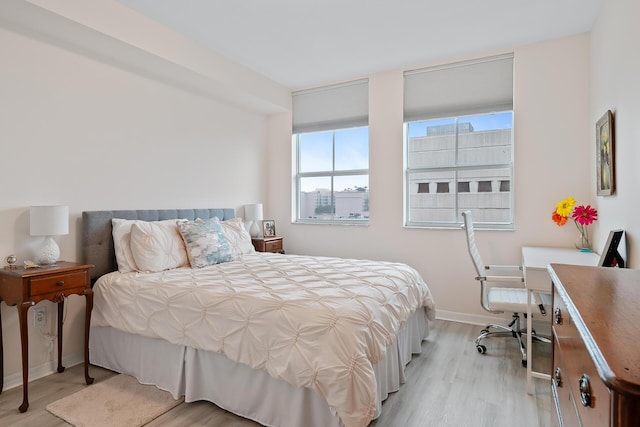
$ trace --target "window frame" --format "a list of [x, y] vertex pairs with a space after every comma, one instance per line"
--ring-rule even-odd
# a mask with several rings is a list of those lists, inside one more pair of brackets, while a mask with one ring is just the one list
[[[509, 221], [505, 222], [479, 222], [474, 221], [474, 226], [479, 229], [514, 230], [514, 208], [515, 204], [514, 163], [515, 140], [514, 135], [514, 114], [513, 109], [501, 109], [497, 111], [485, 112], [470, 114], [455, 114], [445, 117], [418, 119], [404, 122], [403, 130], [404, 160], [404, 226], [408, 228], [434, 228], [439, 229], [458, 228], [463, 225], [459, 200], [459, 183], [465, 180], [458, 177], [458, 172], [463, 171], [495, 169], [509, 169], [510, 180], [509, 189]], [[458, 163], [460, 146], [459, 141], [460, 134], [458, 125], [461, 119], [483, 115], [499, 114], [502, 113], [511, 113], [511, 136], [510, 140], [511, 152], [510, 162], [506, 163], [482, 163], [461, 165]], [[409, 124], [434, 120], [447, 120], [452, 118], [455, 122], [455, 160], [453, 165], [414, 168], [409, 168]], [[449, 187], [449, 193], [454, 194], [454, 203], [455, 221], [410, 221], [411, 203], [411, 185], [410, 178], [412, 174], [423, 172], [435, 172], [433, 171], [448, 172], [454, 172], [454, 181]], [[502, 192], [502, 179], [499, 192]]]
[[[300, 136], [305, 134], [316, 133], [316, 132], [302, 132], [292, 135], [292, 141], [295, 152], [295, 174], [294, 178], [296, 194], [295, 195], [296, 205], [294, 222], [304, 224], [336, 224], [365, 225], [369, 225], [369, 216], [358, 218], [335, 218], [335, 177], [361, 176], [367, 175], [366, 199], [362, 201], [369, 207], [369, 168], [363, 169], [352, 169], [336, 170], [336, 132], [348, 129], [366, 129], [367, 137], [367, 163], [369, 166], [369, 147], [370, 143], [369, 132], [369, 126], [357, 126], [346, 128], [326, 129], [318, 132], [331, 132], [332, 136], [332, 170], [307, 172], [301, 172], [301, 157]], [[331, 202], [332, 218], [301, 218], [301, 180], [304, 178], [324, 178], [326, 177], [330, 178], [330, 198]]]

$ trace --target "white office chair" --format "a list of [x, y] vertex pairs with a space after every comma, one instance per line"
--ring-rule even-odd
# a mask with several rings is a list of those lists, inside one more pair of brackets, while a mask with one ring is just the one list
[[[522, 335], [526, 334], [526, 330], [520, 327], [520, 313], [526, 313], [527, 307], [527, 291], [524, 285], [524, 280], [521, 266], [497, 265], [484, 265], [476, 246], [471, 211], [466, 211], [462, 213], [464, 220], [464, 228], [466, 232], [468, 250], [473, 262], [477, 275], [475, 279], [480, 282], [480, 297], [482, 307], [487, 311], [494, 314], [500, 314], [506, 312], [513, 312], [512, 321], [506, 326], [495, 324], [490, 324], [483, 328], [475, 343], [477, 351], [481, 354], [486, 353], [486, 346], [482, 344], [482, 340], [491, 337], [511, 337], [517, 339], [522, 356], [522, 365], [526, 367], [527, 359], [525, 341]], [[488, 283], [508, 282], [516, 287], [505, 287], [489, 286]], [[550, 342], [548, 338], [536, 335], [534, 330], [531, 338], [539, 341]], [[532, 303], [537, 304], [538, 299]], [[535, 294], [531, 298], [536, 299]], [[545, 313], [542, 306], [541, 311]]]

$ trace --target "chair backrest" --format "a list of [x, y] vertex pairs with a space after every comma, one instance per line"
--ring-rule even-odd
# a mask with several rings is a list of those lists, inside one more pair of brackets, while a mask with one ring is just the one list
[[485, 266], [482, 260], [476, 245], [475, 241], [474, 230], [471, 211], [463, 211], [462, 215], [464, 219], [464, 227], [466, 234], [468, 250], [473, 262], [478, 277], [484, 277], [486, 274], [485, 270]]
[[472, 215], [471, 211], [463, 211], [462, 215], [464, 219], [464, 224], [463, 228], [465, 229], [468, 250], [474, 265], [477, 275], [477, 279], [480, 283], [480, 299], [483, 309], [492, 313], [501, 313], [501, 311], [491, 310], [488, 298], [488, 290], [489, 288], [485, 279], [486, 277], [486, 269], [475, 243], [474, 229], [472, 219]]

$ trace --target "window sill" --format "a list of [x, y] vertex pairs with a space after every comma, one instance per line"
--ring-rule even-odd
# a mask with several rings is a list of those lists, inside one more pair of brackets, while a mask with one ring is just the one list
[[[406, 224], [402, 228], [409, 229], [416, 229], [439, 230], [460, 230], [463, 228], [463, 224], [439, 225], [424, 225]], [[502, 227], [491, 226], [483, 227], [474, 224], [474, 229], [477, 231], [515, 231], [514, 226]]]
[[333, 220], [329, 221], [316, 220], [312, 221], [298, 220], [291, 223], [294, 225], [329, 225], [344, 226], [348, 226], [365, 227], [369, 225], [369, 221], [350, 221], [346, 220], [346, 221]]

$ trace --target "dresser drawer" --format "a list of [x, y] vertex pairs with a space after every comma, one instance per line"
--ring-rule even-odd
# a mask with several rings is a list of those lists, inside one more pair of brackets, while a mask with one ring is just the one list
[[36, 277], [29, 279], [29, 285], [30, 295], [33, 296], [67, 291], [73, 289], [83, 288], [86, 286], [87, 274], [83, 270], [82, 272], [78, 272], [54, 275], [42, 277]]
[[591, 427], [609, 425], [610, 417], [610, 391], [604, 384], [599, 377], [594, 364], [582, 341], [578, 345], [569, 347], [567, 351], [563, 351], [564, 364], [566, 368], [569, 386], [575, 402], [583, 427]]
[[568, 373], [564, 364], [557, 338], [554, 332], [553, 337], [553, 361], [552, 384], [552, 397], [555, 408], [551, 408], [552, 414], [552, 427], [571, 426], [579, 426], [578, 410], [571, 392], [571, 384], [567, 377]]
[[[569, 314], [564, 303], [556, 292], [554, 298], [553, 324], [554, 344], [554, 370], [560, 366], [562, 387], [558, 387], [558, 400], [563, 408], [562, 415], [566, 417], [576, 408], [581, 423], [577, 424], [584, 427], [609, 425], [610, 412], [610, 391], [600, 379], [595, 366], [579, 333], [573, 320]], [[568, 423], [565, 418], [565, 425], [573, 425]]]

